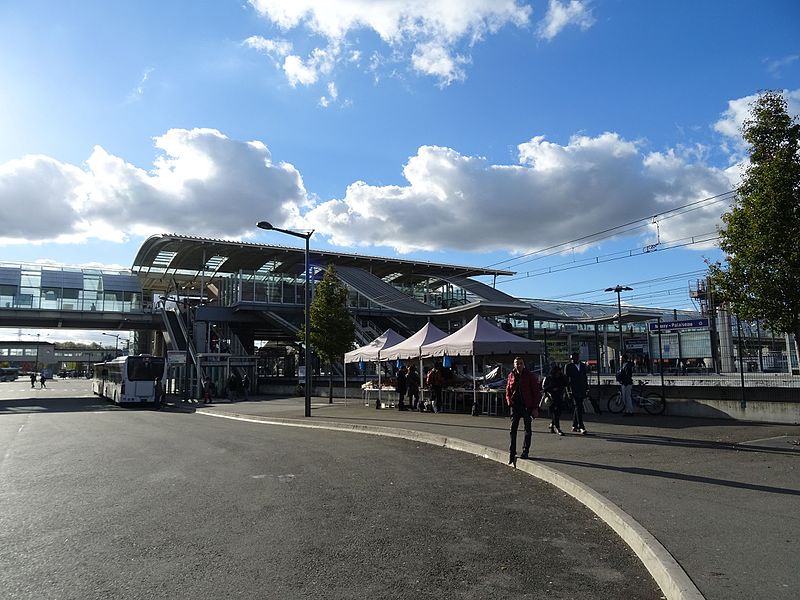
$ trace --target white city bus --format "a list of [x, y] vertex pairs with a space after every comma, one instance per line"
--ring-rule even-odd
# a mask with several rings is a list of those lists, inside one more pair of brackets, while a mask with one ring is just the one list
[[92, 389], [94, 394], [111, 400], [117, 404], [159, 404], [161, 399], [156, 397], [156, 388], [155, 381], [160, 380], [162, 387], [165, 374], [165, 358], [149, 355], [136, 355], [119, 357], [110, 361], [95, 364]]

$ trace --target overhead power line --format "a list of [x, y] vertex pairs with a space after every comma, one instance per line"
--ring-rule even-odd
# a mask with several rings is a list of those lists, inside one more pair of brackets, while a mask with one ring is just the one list
[[722, 193], [685, 204], [666, 211], [642, 217], [596, 232], [513, 257], [487, 265], [485, 268], [490, 268], [509, 263], [525, 264], [517, 261], [523, 258], [540, 255], [559, 248], [567, 250], [573, 247], [581, 247], [588, 244], [594, 243], [632, 231], [649, 225], [656, 221], [661, 221], [679, 216], [688, 212], [702, 208], [706, 204], [712, 204], [729, 200], [737, 191], [730, 190]]

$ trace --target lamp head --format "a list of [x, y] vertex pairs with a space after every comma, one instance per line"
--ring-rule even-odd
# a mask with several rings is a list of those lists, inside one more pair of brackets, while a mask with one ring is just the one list
[[257, 223], [257, 227], [261, 229], [267, 230], [271, 230], [273, 229], [273, 225], [267, 221], [260, 221]]

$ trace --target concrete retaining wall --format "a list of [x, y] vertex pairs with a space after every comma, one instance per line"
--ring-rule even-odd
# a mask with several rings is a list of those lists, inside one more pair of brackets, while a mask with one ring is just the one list
[[[740, 420], [769, 423], [800, 424], [800, 389], [796, 388], [783, 389], [751, 387], [746, 388], [747, 400], [743, 408], [741, 400], [741, 389], [732, 387], [721, 388], [671, 385], [667, 387], [667, 415]], [[288, 396], [302, 395], [297, 386], [289, 385], [264, 385], [258, 393]], [[316, 403], [328, 398], [328, 385], [319, 385], [312, 388], [312, 397]], [[360, 387], [347, 388], [347, 399], [354, 402], [362, 402], [362, 393]], [[618, 390], [618, 385], [602, 385], [600, 395], [604, 398]], [[345, 398], [343, 386], [334, 386], [333, 396], [338, 400]], [[605, 408], [605, 401], [601, 401], [601, 408]]]

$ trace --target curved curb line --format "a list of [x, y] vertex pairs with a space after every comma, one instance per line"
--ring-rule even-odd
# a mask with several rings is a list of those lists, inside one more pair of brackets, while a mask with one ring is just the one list
[[[635, 553], [654, 579], [668, 600], [706, 600], [702, 594], [676, 560], [656, 538], [632, 517], [612, 502], [585, 484], [552, 468], [533, 461], [520, 461], [516, 463], [516, 468], [559, 488], [583, 504], [610, 526]], [[506, 465], [508, 455], [501, 450], [453, 437], [408, 429], [348, 423], [309, 423], [294, 419], [259, 417], [234, 413], [215, 413], [200, 409], [195, 414], [265, 424], [360, 433], [378, 436], [400, 438], [441, 447], [474, 455]]]

